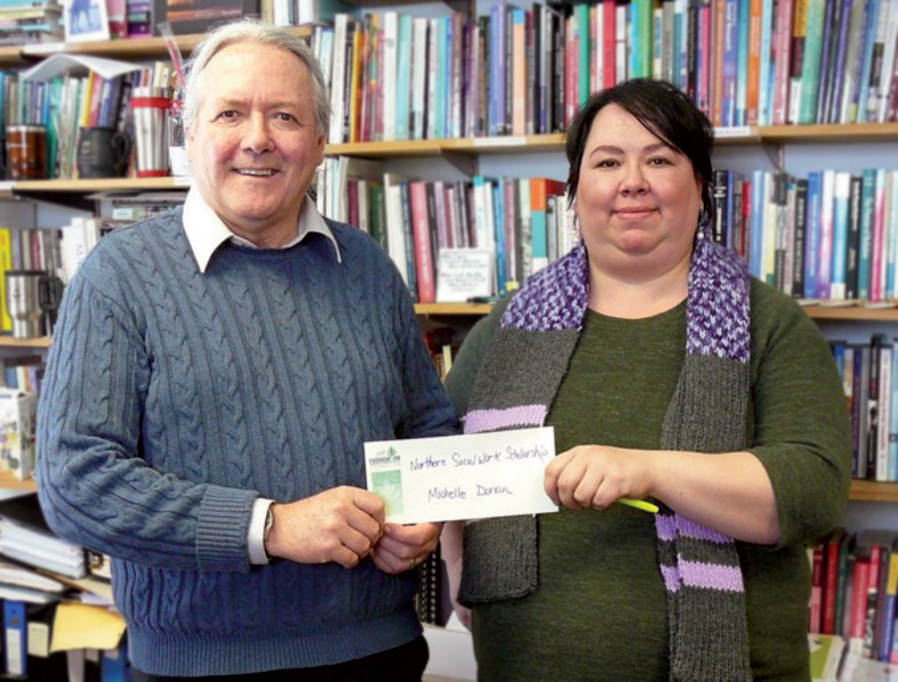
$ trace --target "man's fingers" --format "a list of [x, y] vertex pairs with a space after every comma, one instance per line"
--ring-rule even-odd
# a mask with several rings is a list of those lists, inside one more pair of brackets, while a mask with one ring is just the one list
[[358, 488], [351, 488], [353, 501], [357, 507], [382, 524], [385, 512], [385, 506], [383, 500], [377, 495], [368, 491]]
[[383, 529], [382, 525], [374, 518], [360, 508], [353, 507], [348, 510], [345, 515], [345, 520], [348, 527], [363, 535], [370, 540], [371, 544], [375, 543], [380, 539]]
[[364, 557], [370, 550], [374, 543], [369, 537], [351, 528], [347, 527], [340, 535], [339, 539], [344, 547], [355, 553], [358, 558]]

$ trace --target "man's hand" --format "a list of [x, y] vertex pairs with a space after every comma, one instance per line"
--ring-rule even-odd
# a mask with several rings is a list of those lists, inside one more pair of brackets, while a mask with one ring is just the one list
[[265, 546], [269, 556], [287, 559], [298, 563], [317, 564], [335, 562], [346, 568], [353, 568], [365, 557], [383, 534], [384, 522], [384, 503], [380, 497], [363, 489], [341, 486], [297, 502], [275, 505], [273, 511], [274, 521]]
[[372, 550], [372, 558], [377, 566], [386, 573], [397, 574], [415, 568], [434, 550], [438, 543], [442, 524], [436, 523], [423, 523], [407, 526], [392, 524], [386, 524], [384, 535]]

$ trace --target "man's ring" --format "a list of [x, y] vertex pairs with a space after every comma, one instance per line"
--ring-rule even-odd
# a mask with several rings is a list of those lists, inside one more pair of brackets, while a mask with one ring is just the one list
[[410, 558], [409, 561], [409, 569], [413, 569], [415, 568], [417, 564], [417, 560], [414, 558]]

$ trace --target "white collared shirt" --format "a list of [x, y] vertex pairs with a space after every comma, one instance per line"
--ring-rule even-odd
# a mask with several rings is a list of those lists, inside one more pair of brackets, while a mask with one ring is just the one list
[[[201, 273], [205, 272], [214, 253], [224, 242], [230, 239], [239, 244], [256, 248], [256, 245], [234, 234], [206, 202], [196, 188], [192, 187], [189, 191], [183, 209], [183, 225], [188, 241]], [[306, 197], [303, 201], [297, 228], [297, 235], [293, 240], [279, 248], [289, 248], [303, 241], [309, 234], [316, 233], [323, 235], [332, 243], [338, 262], [342, 262], [338, 244], [326, 222], [313, 202]]]
[[[205, 201], [198, 190], [194, 187], [189, 190], [183, 209], [182, 220], [187, 239], [201, 273], [205, 272], [214, 253], [221, 245], [229, 239], [240, 245], [257, 248], [255, 244], [234, 234]], [[289, 243], [277, 248], [289, 248], [301, 242], [311, 233], [317, 233], [326, 237], [333, 246], [338, 263], [342, 262], [339, 246], [329, 227], [313, 202], [306, 197], [303, 201], [298, 223], [296, 236]], [[258, 497], [254, 503], [248, 534], [248, 546], [251, 564], [260, 565], [269, 563], [264, 544], [264, 528], [267, 512], [273, 500]]]

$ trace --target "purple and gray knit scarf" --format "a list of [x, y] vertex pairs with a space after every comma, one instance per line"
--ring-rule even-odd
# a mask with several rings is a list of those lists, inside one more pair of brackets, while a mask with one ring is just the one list
[[[696, 240], [688, 281], [687, 322], [687, 351], [680, 377], [663, 424], [661, 448], [716, 453], [739, 451], [746, 447], [746, 421], [749, 392], [750, 323], [749, 276], [742, 258], [706, 239]], [[587, 307], [588, 267], [586, 247], [582, 242], [571, 253], [528, 280], [509, 305], [493, 338], [472, 390], [464, 427], [467, 433], [542, 426], [564, 376], [581, 331]], [[667, 590], [667, 615], [670, 640], [670, 679], [674, 682], [746, 682], [751, 680], [743, 580], [734, 540], [683, 517], [663, 505], [656, 522], [659, 569]], [[524, 596], [538, 588], [537, 523], [534, 516], [476, 520], [465, 525], [464, 567], [459, 599], [469, 605]]]

